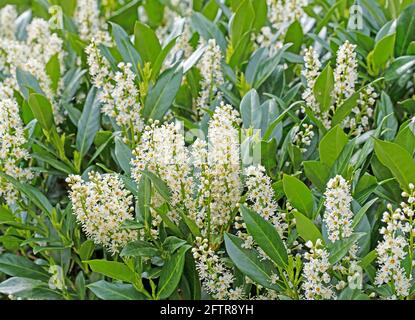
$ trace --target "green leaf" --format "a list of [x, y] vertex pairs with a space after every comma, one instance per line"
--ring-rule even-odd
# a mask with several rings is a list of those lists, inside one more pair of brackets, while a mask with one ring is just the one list
[[366, 268], [368, 266], [376, 259], [377, 255], [377, 254], [376, 250], [372, 250], [364, 257], [363, 257], [359, 263], [359, 264], [362, 268]]
[[412, 155], [414, 154], [415, 146], [415, 144], [414, 125], [411, 123], [405, 126], [405, 122], [401, 127], [393, 142], [399, 145], [404, 148]]
[[253, 211], [242, 205], [241, 210], [242, 215], [247, 227], [248, 231], [261, 248], [280, 268], [285, 269], [288, 263], [288, 258], [287, 251], [276, 229], [270, 222], [263, 219], [260, 215]]
[[177, 37], [171, 40], [160, 52], [154, 62], [152, 66], [152, 80], [155, 81], [159, 75], [162, 65], [166, 58], [169, 53], [175, 45], [177, 40]]
[[329, 246], [329, 253], [330, 251], [329, 262], [333, 265], [340, 261], [349, 251], [352, 245], [356, 243], [359, 239], [365, 235], [365, 233], [353, 233], [351, 236], [345, 239], [339, 240], [337, 241], [333, 244]]
[[383, 38], [376, 44], [374, 49], [370, 52], [367, 58], [369, 70], [372, 75], [377, 75], [385, 66], [389, 59], [393, 57], [394, 49], [395, 37], [395, 33], [387, 35]]
[[207, 41], [210, 39], [215, 39], [217, 44], [224, 53], [227, 47], [225, 38], [218, 26], [209, 20], [202, 14], [198, 12], [194, 12], [191, 18], [191, 25], [194, 30], [199, 33], [201, 37], [202, 37]]
[[168, 252], [173, 253], [178, 249], [187, 243], [186, 241], [181, 239], [174, 236], [170, 236], [166, 238], [163, 243], [163, 250], [165, 250]]
[[332, 126], [336, 126], [336, 125], [341, 123], [350, 113], [354, 107], [356, 107], [360, 98], [360, 94], [370, 85], [372, 86], [376, 83], [380, 81], [382, 79], [378, 79], [362, 87], [345, 100], [341, 105], [337, 107], [335, 112], [332, 118]]
[[138, 12], [138, 8], [142, 1], [138, 0], [133, 0], [131, 1], [126, 3], [124, 6], [112, 13], [108, 20], [110, 21], [118, 24], [125, 29], [128, 33], [132, 33], [133, 32], [133, 28], [134, 22], [138, 20], [139, 19]]
[[243, 128], [249, 128], [251, 127], [257, 129], [261, 128], [262, 112], [261, 112], [259, 95], [255, 89], [251, 89], [243, 98], [240, 105], [240, 110], [243, 122]]
[[300, 180], [295, 177], [287, 175], [283, 175], [283, 185], [284, 191], [290, 203], [299, 211], [309, 217], [312, 217], [314, 204], [312, 194], [308, 187]]
[[296, 226], [298, 234], [306, 241], [311, 241], [314, 243], [319, 239], [323, 240], [322, 234], [312, 221], [304, 215], [302, 213], [294, 211], [293, 213], [296, 221]]
[[36, 188], [30, 185], [26, 184], [20, 182], [14, 178], [0, 171], [0, 177], [4, 178], [10, 183], [18, 190], [23, 193], [40, 209], [46, 214], [50, 214], [54, 210], [48, 199], [45, 195]]
[[402, 56], [406, 54], [408, 48], [410, 43], [415, 40], [415, 4], [408, 7], [402, 12], [397, 21], [396, 30], [396, 39], [395, 52], [396, 56]]
[[182, 81], [183, 73], [183, 69], [181, 68], [177, 69], [173, 67], [164, 72], [156, 83], [155, 86], [150, 89], [145, 101], [143, 112], [143, 115], [146, 119], [161, 120], [168, 110], [172, 104], [180, 87]]
[[225, 242], [226, 250], [229, 256], [233, 262], [240, 271], [259, 284], [267, 288], [275, 290], [278, 288], [272, 284], [270, 268], [266, 266], [266, 262], [261, 260], [258, 256], [258, 253], [252, 250], [242, 248], [243, 240], [233, 235], [226, 233], [224, 237]]
[[327, 132], [327, 133], [321, 140], [319, 146], [320, 160], [325, 164], [330, 167], [332, 167], [336, 160], [347, 143], [348, 142], [348, 138], [339, 125], [337, 125]]
[[298, 20], [295, 20], [287, 29], [284, 41], [285, 44], [290, 43], [294, 44], [289, 48], [288, 47], [287, 51], [290, 52], [298, 54], [300, 51], [303, 41], [304, 36], [301, 24]]
[[401, 56], [393, 61], [390, 65], [385, 72], [385, 81], [393, 81], [398, 79], [404, 75], [413, 71], [414, 70], [412, 70], [415, 65], [415, 56]]
[[135, 48], [132, 44], [128, 35], [123, 28], [118, 25], [114, 23], [110, 22], [112, 29], [112, 35], [115, 41], [116, 46], [124, 61], [132, 64], [132, 69], [138, 77], [140, 74], [138, 68], [138, 64], [142, 64], [142, 60], [139, 54]]
[[253, 23], [255, 16], [254, 9], [250, 0], [244, 0], [240, 5], [232, 17], [230, 21], [230, 37], [233, 48], [236, 48], [238, 44], [242, 39], [244, 35], [252, 29]]
[[154, 31], [148, 26], [138, 21], [136, 21], [134, 29], [134, 43], [135, 47], [144, 61], [145, 62], [151, 62], [153, 65], [155, 60], [156, 60], [162, 49], [159, 41]]
[[111, 283], [104, 280], [101, 280], [90, 284], [87, 286], [97, 297], [103, 300], [143, 300], [146, 298], [142, 294], [135, 290], [133, 286], [129, 284], [115, 283]]
[[30, 73], [19, 68], [16, 68], [16, 79], [22, 94], [26, 100], [30, 98], [29, 97], [30, 91], [35, 92], [40, 94], [44, 94], [41, 88], [37, 79]]
[[150, 179], [143, 175], [140, 180], [138, 186], [137, 207], [138, 211], [136, 217], [137, 221], [143, 222], [147, 231], [151, 228], [151, 214], [150, 210], [151, 198], [151, 183]]
[[317, 161], [304, 161], [303, 163], [305, 175], [313, 184], [315, 186], [321, 191], [324, 191], [326, 188], [326, 184], [329, 178], [330, 169], [328, 166], [321, 162]]
[[366, 213], [369, 208], [377, 201], [378, 201], [378, 198], [375, 198], [370, 201], [366, 203], [363, 207], [361, 207], [357, 214], [354, 216], [352, 226], [353, 230], [357, 226], [363, 217]]
[[33, 158], [44, 162], [47, 163], [56, 169], [66, 174], [73, 174], [74, 172], [73, 168], [70, 167], [64, 163], [58, 160], [53, 156], [50, 155], [46, 153], [42, 154], [38, 153], [35, 153], [31, 155]]
[[172, 295], [176, 289], [181, 279], [184, 267], [185, 259], [185, 253], [192, 247], [189, 245], [184, 245], [174, 254], [167, 261], [163, 267], [160, 275], [159, 284], [158, 288], [157, 295], [159, 299], [165, 299]]
[[124, 143], [120, 137], [116, 137], [115, 140], [115, 155], [118, 162], [122, 170], [129, 176], [131, 175], [131, 168], [130, 163], [133, 157], [132, 153], [128, 146]]
[[255, 17], [253, 27], [255, 31], [260, 31], [261, 28], [266, 24], [267, 18], [267, 4], [266, 0], [254, 0], [256, 1], [251, 1], [254, 9], [255, 15]]
[[122, 281], [127, 282], [134, 283], [136, 275], [134, 273], [128, 266], [123, 263], [114, 261], [100, 260], [88, 260], [83, 263], [87, 263], [94, 272], [100, 273], [111, 278]]
[[87, 241], [83, 242], [79, 249], [79, 251], [78, 253], [81, 259], [82, 260], [86, 260], [90, 258], [94, 252], [95, 246], [94, 242], [91, 240], [85, 240]]
[[329, 64], [327, 65], [317, 78], [313, 90], [314, 96], [319, 104], [321, 112], [324, 112], [328, 110], [332, 103], [332, 94], [334, 86], [334, 80], [333, 71]]
[[9, 253], [4, 253], [6, 254], [0, 255], [0, 271], [10, 276], [20, 277], [46, 281], [50, 278], [50, 275], [41, 267], [36, 264], [30, 260], [24, 257]]
[[54, 92], [56, 92], [58, 88], [59, 84], [60, 76], [61, 78], [60, 67], [59, 55], [58, 53], [54, 55], [50, 58], [50, 59], [46, 65], [46, 72], [49, 77], [51, 81], [51, 85]]
[[268, 54], [264, 48], [260, 48], [254, 53], [250, 59], [247, 67], [245, 73], [246, 80], [248, 84], [250, 84], [252, 88], [258, 89], [273, 73], [278, 66], [281, 61], [282, 56], [285, 51], [292, 45], [290, 44], [286, 44], [275, 53], [275, 55], [271, 57], [268, 57]]
[[38, 121], [38, 122], [43, 129], [49, 131], [55, 126], [53, 115], [52, 105], [46, 97], [41, 94], [35, 93], [30, 94], [28, 102], [31, 110], [33, 114]]
[[7, 295], [14, 295], [19, 297], [23, 294], [27, 294], [36, 288], [40, 287], [46, 283], [38, 280], [28, 278], [20, 277], [12, 277], [0, 283], [0, 293]]
[[169, 188], [165, 182], [155, 174], [153, 172], [146, 170], [145, 170], [141, 173], [145, 176], [150, 179], [151, 182], [159, 194], [168, 202], [170, 202], [171, 193]]
[[81, 158], [87, 153], [94, 141], [96, 134], [100, 128], [100, 102], [97, 95], [97, 91], [95, 87], [92, 87], [89, 92], [86, 101], [80, 118], [78, 124], [78, 130], [76, 138], [76, 145], [77, 149], [80, 153]]
[[137, 241], [129, 242], [123, 249], [120, 255], [124, 257], [124, 256], [135, 257], [152, 257], [160, 254], [158, 249], [153, 245], [145, 241], [139, 240], [135, 240]]
[[409, 153], [403, 148], [395, 143], [378, 140], [375, 140], [375, 145], [374, 147], [376, 155], [382, 164], [384, 165], [389, 169], [400, 184], [403, 190], [407, 190], [410, 183], [415, 183], [415, 161]]

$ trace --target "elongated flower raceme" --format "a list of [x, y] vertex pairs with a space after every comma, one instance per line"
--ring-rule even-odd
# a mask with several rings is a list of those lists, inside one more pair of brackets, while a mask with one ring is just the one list
[[[376, 249], [377, 255], [378, 270], [376, 275], [375, 284], [381, 286], [385, 284], [390, 286], [394, 293], [391, 299], [403, 298], [408, 296], [411, 288], [412, 278], [414, 244], [413, 240], [415, 233], [414, 213], [415, 195], [415, 188], [412, 182], [409, 186], [409, 192], [403, 192], [402, 196], [407, 198], [406, 202], [402, 202], [399, 208], [393, 210], [392, 205], [388, 205], [388, 211], [384, 212], [382, 220], [386, 225], [380, 229], [380, 233], [383, 235], [383, 239], [378, 244]], [[409, 259], [409, 271], [405, 270], [404, 265], [406, 259]]]
[[[197, 159], [200, 183], [198, 193], [198, 204], [201, 209], [199, 210], [196, 221], [204, 234], [222, 233], [230, 223], [231, 214], [237, 207], [239, 203], [241, 195], [242, 187], [240, 176], [241, 173], [239, 135], [238, 127], [240, 122], [239, 113], [230, 106], [222, 103], [216, 110], [209, 124], [207, 153], [203, 149], [203, 143], [198, 142], [195, 144], [201, 147], [193, 150], [193, 158]], [[207, 154], [207, 159], [200, 159], [199, 154]]]
[[304, 59], [304, 69], [302, 70], [302, 74], [306, 81], [306, 88], [302, 95], [302, 97], [305, 101], [308, 108], [312, 110], [316, 117], [328, 128], [330, 127], [329, 115], [327, 111], [321, 111], [319, 104], [314, 95], [313, 90], [317, 79], [320, 74], [321, 65], [317, 52], [311, 47], [305, 50]]
[[272, 188], [271, 178], [267, 175], [263, 166], [251, 166], [245, 169], [246, 180], [245, 185], [247, 189], [246, 196], [248, 206], [266, 220], [271, 222], [277, 230], [283, 239], [288, 226], [284, 220], [286, 215], [277, 212], [278, 206], [274, 199], [275, 194]]
[[288, 28], [294, 21], [298, 21], [302, 24], [303, 28], [308, 18], [304, 11], [303, 7], [308, 4], [308, 0], [267, 0], [267, 20], [270, 24], [262, 27], [258, 35], [254, 35], [254, 39], [258, 47], [267, 48], [270, 56], [274, 55], [278, 49], [282, 47], [284, 38]]
[[332, 285], [330, 284], [331, 278], [329, 272], [331, 265], [328, 259], [329, 257], [329, 253], [322, 244], [321, 239], [318, 239], [314, 245], [310, 240], [305, 244], [310, 250], [310, 252], [306, 252], [304, 256], [307, 261], [304, 265], [303, 270], [304, 277], [303, 288], [305, 292], [305, 298], [309, 300], [332, 299], [334, 296], [334, 291]]
[[15, 6], [11, 5], [5, 5], [0, 11], [0, 38], [15, 39], [16, 27], [16, 20], [18, 16], [18, 14]]
[[97, 88], [101, 90], [99, 94], [99, 100], [103, 103], [102, 112], [114, 120], [116, 124], [120, 127], [123, 135], [124, 141], [134, 146], [138, 142], [140, 134], [143, 128], [143, 121], [140, 113], [142, 108], [139, 99], [139, 91], [135, 82], [136, 76], [131, 69], [131, 64], [122, 62], [118, 64], [118, 71], [113, 72], [107, 59], [101, 55], [98, 45], [94, 40], [86, 49], [87, 59], [90, 74], [93, 79], [93, 83]]
[[209, 294], [211, 294], [214, 299], [228, 299], [235, 300], [244, 298], [242, 287], [233, 288], [234, 276], [232, 272], [225, 264], [219, 255], [215, 253], [209, 245], [207, 239], [197, 238], [195, 242], [194, 247], [192, 250], [196, 263], [196, 267], [198, 271], [200, 279], [202, 280], [203, 286]]
[[[0, 167], [0, 171], [22, 182], [30, 181], [33, 177], [33, 175], [29, 168], [24, 165], [29, 159], [29, 154], [25, 146], [27, 142], [24, 132], [24, 127], [19, 115], [19, 107], [14, 99], [1, 92], [5, 89], [0, 88]], [[6, 202], [10, 205], [14, 204], [18, 199], [18, 192], [12, 185], [0, 177], [0, 198], [4, 198]]]
[[[146, 127], [143, 133], [140, 143], [133, 152], [135, 157], [132, 161], [132, 177], [139, 184], [142, 176], [142, 171], [146, 169], [158, 175], [167, 185], [171, 192], [171, 203], [172, 209], [168, 214], [173, 221], [178, 223], [180, 219], [180, 215], [175, 209], [179, 208], [186, 214], [193, 217], [196, 213], [194, 197], [192, 170], [189, 151], [185, 145], [184, 136], [179, 126], [173, 123], [160, 125], [157, 120], [151, 125]], [[158, 226], [161, 222], [161, 216], [156, 212], [152, 211], [153, 215], [153, 226], [157, 228], [152, 232], [156, 235]], [[156, 194], [152, 200], [155, 207], [162, 204], [162, 199], [158, 199]]]
[[[307, 83], [306, 88], [301, 97], [305, 100], [307, 106], [322, 123], [327, 128], [331, 127], [331, 119], [341, 105], [356, 92], [356, 87], [358, 83], [358, 77], [356, 49], [356, 45], [350, 43], [346, 40], [339, 48], [337, 52], [336, 63], [336, 67], [333, 74], [334, 80], [332, 96], [333, 101], [328, 110], [322, 110], [314, 94], [314, 87], [317, 79], [320, 74], [321, 64], [317, 54], [313, 48], [306, 49], [304, 57], [305, 65], [302, 73]], [[356, 105], [352, 108], [352, 112], [341, 122], [343, 128], [348, 128], [351, 135], [359, 136], [366, 131], [370, 130], [371, 119], [373, 118], [375, 102], [378, 96], [373, 87], [369, 85], [359, 93]]]
[[197, 106], [198, 112], [202, 114], [204, 113], [203, 109], [209, 109], [211, 102], [216, 99], [220, 98], [221, 94], [218, 88], [224, 83], [224, 79], [221, 67], [221, 63], [223, 59], [220, 47], [216, 44], [216, 40], [210, 39], [207, 44], [207, 48], [201, 59], [199, 63], [199, 67], [202, 75], [201, 88], [197, 102]]
[[60, 75], [65, 73], [65, 67], [63, 61], [65, 54], [63, 47], [63, 42], [56, 32], [51, 31], [49, 23], [45, 20], [38, 18], [34, 18], [26, 28], [27, 34], [26, 40], [20, 41], [13, 39], [0, 39], [0, 67], [7, 78], [3, 81], [14, 90], [19, 90], [16, 74], [17, 67], [27, 72], [36, 78], [41, 89], [52, 104], [56, 123], [61, 124], [64, 120], [64, 115], [57, 100], [63, 88], [63, 83], [62, 79], [59, 80], [57, 88], [53, 87], [51, 78], [46, 71], [46, 66], [51, 59], [55, 56], [58, 58]]
[[335, 102], [335, 106], [340, 106], [343, 101], [352, 95], [355, 91], [355, 87], [357, 80], [358, 75], [357, 70], [356, 50], [356, 45], [351, 44], [347, 41], [341, 45], [337, 52], [336, 67], [334, 71], [334, 88], [333, 95]]
[[350, 208], [352, 198], [350, 194], [350, 187], [347, 181], [341, 176], [338, 175], [328, 181], [325, 193], [325, 205], [324, 222], [328, 230], [328, 237], [331, 242], [350, 237], [353, 231], [352, 224], [353, 213]]
[[94, 172], [88, 173], [89, 181], [83, 181], [80, 176], [73, 175], [69, 176], [66, 180], [71, 189], [69, 193], [73, 207], [73, 211], [85, 234], [97, 244], [103, 245], [113, 254], [117, 253], [124, 246], [129, 242], [137, 239], [138, 234], [136, 230], [130, 230], [122, 228], [123, 223], [133, 219], [132, 213], [134, 209], [133, 204], [133, 198], [130, 192], [124, 188], [123, 182], [116, 175], [110, 174], [101, 174]]
[[77, 6], [75, 11], [74, 18], [76, 24], [78, 28], [79, 36], [81, 40], [89, 42], [94, 38], [101, 43], [103, 42], [105, 43], [110, 42], [110, 37], [106, 29], [105, 22], [100, 17], [100, 13], [97, 0], [77, 0]]

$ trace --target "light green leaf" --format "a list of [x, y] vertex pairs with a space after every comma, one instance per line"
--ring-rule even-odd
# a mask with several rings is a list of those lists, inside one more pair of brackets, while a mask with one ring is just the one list
[[321, 140], [319, 146], [320, 160], [325, 164], [330, 167], [332, 167], [336, 160], [347, 143], [348, 142], [348, 138], [339, 125], [337, 125], [330, 130]]
[[308, 187], [300, 180], [295, 177], [287, 175], [283, 175], [283, 183], [284, 191], [290, 203], [299, 211], [309, 217], [312, 217], [314, 204], [312, 194]]
[[410, 183], [415, 183], [415, 161], [409, 153], [403, 148], [395, 143], [378, 140], [375, 140], [375, 145], [374, 147], [376, 155], [382, 164], [384, 165], [389, 169], [400, 184], [403, 190], [407, 190]]
[[114, 261], [100, 260], [88, 260], [83, 263], [87, 263], [94, 272], [100, 273], [111, 278], [122, 281], [127, 282], [134, 283], [136, 275], [134, 273], [128, 266], [123, 263]]
[[333, 71], [329, 64], [328, 64], [320, 74], [316, 80], [313, 90], [314, 95], [316, 99], [319, 104], [321, 112], [324, 112], [328, 110], [332, 103], [332, 96], [334, 85], [334, 80]]
[[293, 213], [296, 221], [296, 225], [298, 234], [306, 241], [311, 241], [314, 243], [319, 239], [323, 240], [323, 236], [319, 230], [311, 220], [304, 215], [298, 212], [294, 211]]

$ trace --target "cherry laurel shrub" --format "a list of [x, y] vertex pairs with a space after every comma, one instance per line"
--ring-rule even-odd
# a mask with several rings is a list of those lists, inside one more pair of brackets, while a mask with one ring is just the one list
[[411, 0], [391, 1], [235, 0], [135, 0], [113, 1], [83, 0], [1, 1], [0, 17], [0, 299], [177, 299], [181, 300], [216, 299], [415, 299], [415, 157], [415, 5]]

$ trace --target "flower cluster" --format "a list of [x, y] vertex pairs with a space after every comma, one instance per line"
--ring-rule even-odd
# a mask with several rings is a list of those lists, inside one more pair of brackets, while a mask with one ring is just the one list
[[318, 103], [314, 95], [313, 90], [317, 79], [320, 74], [320, 69], [322, 65], [319, 59], [316, 51], [312, 47], [305, 49], [304, 60], [304, 69], [302, 70], [302, 74], [306, 81], [306, 88], [302, 95], [303, 100], [305, 101], [307, 106], [314, 114], [317, 118], [321, 120], [326, 127], [330, 127], [329, 115], [327, 111], [321, 111]]
[[[328, 110], [321, 110], [320, 106], [313, 92], [316, 80], [320, 74], [321, 63], [318, 58], [317, 54], [313, 48], [306, 49], [304, 57], [305, 65], [302, 73], [307, 83], [306, 88], [302, 96], [305, 101], [307, 106], [322, 123], [327, 128], [331, 128], [331, 117], [342, 104], [355, 93], [358, 77], [356, 51], [356, 45], [346, 41], [338, 48], [336, 62], [336, 67], [333, 74], [334, 80], [334, 86], [332, 94], [333, 101]], [[357, 136], [370, 129], [370, 120], [373, 116], [376, 99], [378, 95], [370, 85], [360, 92], [356, 106], [354, 106], [351, 113], [342, 123], [343, 127], [350, 129], [351, 134]]]
[[292, 136], [293, 136], [292, 143], [298, 147], [301, 151], [303, 153], [307, 152], [307, 147], [310, 146], [312, 140], [314, 136], [314, 130], [313, 132], [314, 126], [311, 124], [303, 123], [301, 126], [297, 125], [293, 127]]
[[278, 206], [274, 199], [275, 194], [271, 184], [272, 184], [271, 179], [265, 172], [265, 168], [262, 166], [251, 166], [245, 169], [245, 174], [247, 177], [245, 184], [247, 189], [246, 194], [247, 205], [254, 211], [260, 215], [266, 220], [271, 222], [277, 230], [282, 238], [283, 238], [288, 226], [284, 220], [286, 214], [277, 212]]
[[130, 63], [119, 62], [118, 67], [118, 71], [113, 72], [107, 59], [101, 55], [98, 44], [94, 41], [86, 48], [87, 58], [90, 74], [96, 87], [101, 90], [98, 97], [103, 104], [101, 111], [106, 115], [115, 120], [116, 125], [120, 127], [125, 141], [133, 145], [138, 142], [143, 126], [143, 121], [141, 117], [141, 112], [140, 95], [136, 83], [135, 85], [136, 76], [131, 69], [132, 67]]
[[327, 183], [327, 188], [324, 194], [325, 196], [325, 205], [324, 222], [327, 227], [328, 233], [328, 237], [331, 242], [350, 237], [353, 231], [352, 224], [353, 213], [350, 208], [352, 198], [350, 194], [350, 187], [347, 181], [341, 176], [337, 175]]
[[330, 283], [331, 279], [329, 272], [331, 265], [329, 261], [329, 253], [322, 244], [321, 239], [318, 239], [314, 245], [310, 240], [305, 244], [311, 251], [305, 253], [304, 257], [307, 261], [303, 266], [304, 281], [302, 286], [305, 293], [305, 298], [309, 300], [328, 299], [332, 299], [334, 296], [334, 291]]
[[381, 228], [379, 233], [383, 235], [383, 240], [379, 242], [376, 249], [377, 255], [377, 262], [379, 266], [376, 276], [375, 283], [379, 286], [384, 284], [391, 285], [396, 296], [392, 298], [400, 298], [408, 296], [411, 288], [412, 276], [412, 272], [405, 269], [403, 265], [409, 254], [409, 270], [412, 270], [413, 264], [413, 254], [414, 250], [413, 239], [415, 232], [414, 214], [415, 194], [415, 188], [412, 182], [409, 186], [409, 192], [403, 192], [401, 196], [408, 198], [406, 202], [402, 202], [399, 208], [393, 210], [392, 205], [388, 205], [388, 211], [383, 213], [382, 221], [387, 225]]
[[206, 50], [202, 58], [199, 63], [199, 66], [202, 77], [201, 85], [201, 89], [197, 103], [198, 112], [202, 114], [204, 109], [209, 109], [211, 104], [213, 100], [220, 98], [220, 94], [219, 87], [224, 83], [224, 79], [221, 67], [221, 63], [223, 58], [220, 47], [216, 43], [215, 39], [210, 39], [207, 44]]
[[98, 42], [103, 43], [108, 43], [111, 41], [104, 22], [100, 17], [100, 13], [97, 0], [77, 0], [77, 6], [75, 11], [74, 18], [76, 24], [78, 28], [79, 36], [81, 40], [88, 42], [94, 39]]
[[357, 68], [356, 51], [355, 53], [356, 46], [347, 41], [340, 46], [337, 52], [336, 67], [334, 71], [334, 88], [333, 95], [335, 106], [331, 107], [340, 106], [343, 101], [352, 95], [355, 91], [355, 87], [357, 79]]
[[[185, 145], [184, 136], [179, 125], [173, 123], [160, 125], [157, 120], [151, 125], [146, 127], [142, 135], [140, 143], [133, 152], [135, 157], [132, 161], [132, 176], [137, 183], [139, 183], [142, 175], [142, 171], [146, 169], [156, 174], [163, 179], [171, 191], [171, 203], [172, 209], [169, 213], [169, 217], [177, 224], [180, 219], [180, 215], [174, 208], [180, 208], [186, 212], [189, 216], [195, 216], [196, 209], [193, 197], [193, 184], [192, 169], [190, 161], [190, 153]], [[154, 211], [153, 225], [157, 228], [161, 220], [160, 216]], [[156, 197], [153, 204], [156, 208], [159, 199]], [[157, 229], [153, 231], [157, 234]]]
[[232, 285], [234, 281], [234, 277], [232, 271], [224, 265], [223, 261], [220, 258], [209, 246], [207, 239], [197, 238], [192, 252], [196, 262], [196, 267], [198, 271], [200, 279], [201, 279], [204, 287], [208, 293], [212, 295], [213, 298], [218, 299], [229, 299], [233, 300], [242, 299], [243, 297], [242, 287], [233, 288]]
[[117, 175], [109, 174], [100, 174], [96, 172], [88, 172], [89, 181], [83, 181], [81, 177], [76, 175], [70, 175], [66, 180], [71, 189], [69, 193], [73, 207], [73, 211], [85, 234], [97, 244], [101, 244], [110, 250], [114, 254], [129, 242], [135, 240], [138, 235], [136, 230], [123, 229], [123, 223], [133, 219], [132, 212], [134, 210], [131, 193], [125, 189], [122, 181]]
[[64, 74], [65, 68], [63, 62], [65, 54], [63, 47], [63, 42], [57, 33], [51, 31], [50, 25], [47, 21], [40, 18], [34, 18], [26, 28], [27, 34], [27, 38], [23, 41], [16, 40], [15, 38], [0, 38], [0, 64], [2, 71], [7, 77], [3, 83], [15, 91], [19, 89], [16, 76], [17, 67], [22, 70], [28, 72], [36, 78], [42, 91], [52, 103], [56, 124], [63, 123], [64, 117], [57, 100], [63, 86], [62, 80], [58, 84], [57, 88], [54, 88], [52, 81], [46, 70], [46, 66], [53, 57], [57, 55], [59, 63], [60, 74]]
[[16, 27], [16, 23], [15, 23], [18, 15], [15, 6], [11, 5], [7, 5], [1, 9], [0, 12], [0, 38], [15, 39]]
[[[8, 88], [3, 88], [0, 84], [0, 167], [0, 171], [20, 181], [28, 181], [32, 179], [33, 175], [30, 169], [24, 167], [25, 162], [29, 159], [29, 155], [25, 145], [27, 142], [24, 132], [24, 127], [19, 115], [19, 108], [17, 102], [11, 98], [12, 92], [1, 92]], [[0, 198], [4, 198], [9, 205], [14, 204], [17, 200], [18, 194], [12, 185], [0, 178]]]
[[374, 107], [378, 94], [375, 92], [373, 87], [369, 85], [359, 93], [358, 105], [352, 109], [351, 115], [345, 118], [343, 122], [343, 127], [349, 129], [352, 134], [358, 136], [365, 132], [369, 130], [370, 126], [370, 122], [373, 117], [374, 111]]
[[[200, 183], [198, 190], [198, 206], [203, 209], [198, 212], [196, 222], [201, 229], [203, 233], [222, 233], [230, 223], [231, 214], [237, 207], [239, 203], [242, 189], [240, 175], [240, 151], [238, 126], [241, 121], [238, 112], [230, 106], [222, 103], [216, 110], [209, 124], [208, 133], [208, 140], [207, 153], [202, 143], [197, 141], [196, 146], [193, 150], [193, 158], [199, 160], [194, 163], [199, 165], [197, 168], [199, 172], [198, 176]], [[208, 154], [206, 159], [200, 159], [200, 155]]]
[[308, 3], [308, 0], [267, 0], [267, 16], [269, 23], [269, 25], [262, 27], [258, 35], [254, 35], [257, 46], [267, 48], [270, 56], [274, 55], [278, 49], [282, 47], [284, 37], [285, 37], [288, 28], [294, 21], [298, 21], [304, 26], [308, 18], [303, 9]]

